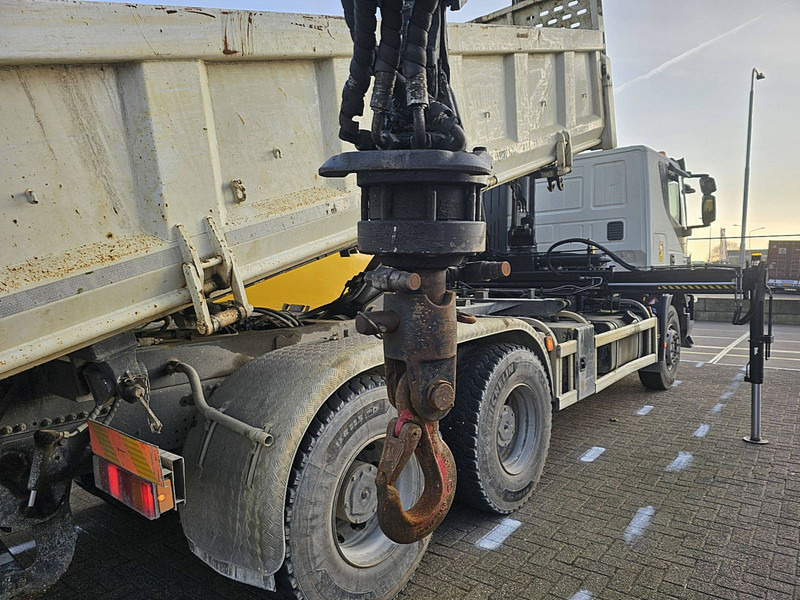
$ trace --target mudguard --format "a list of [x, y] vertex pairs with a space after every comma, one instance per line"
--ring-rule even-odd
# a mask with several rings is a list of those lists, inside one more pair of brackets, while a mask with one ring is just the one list
[[[270, 447], [257, 447], [247, 439], [222, 427], [200, 421], [190, 432], [183, 451], [186, 463], [187, 502], [181, 510], [181, 522], [193, 552], [216, 571], [235, 580], [266, 589], [274, 589], [274, 574], [283, 563], [285, 551], [284, 528], [285, 495], [294, 458], [308, 426], [323, 403], [352, 377], [383, 364], [382, 344], [377, 338], [359, 336], [326, 342], [297, 345], [274, 351], [253, 360], [227, 378], [209, 400], [210, 404], [247, 423], [269, 430], [275, 439]], [[525, 322], [511, 317], [498, 318], [480, 318], [476, 324], [458, 324], [459, 344], [489, 336], [526, 345], [539, 354], [550, 373], [541, 335]]]

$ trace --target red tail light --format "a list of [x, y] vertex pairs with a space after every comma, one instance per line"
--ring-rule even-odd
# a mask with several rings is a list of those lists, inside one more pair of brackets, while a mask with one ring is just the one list
[[159, 504], [157, 500], [158, 492], [157, 485], [142, 479], [96, 455], [94, 459], [95, 485], [103, 490], [119, 501], [151, 520], [155, 519], [160, 516]]

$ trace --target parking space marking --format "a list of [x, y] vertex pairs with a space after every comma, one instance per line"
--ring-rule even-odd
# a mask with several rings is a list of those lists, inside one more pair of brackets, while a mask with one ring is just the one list
[[[768, 369], [786, 371], [800, 372], [800, 368], [780, 367], [770, 366], [766, 366], [763, 368]], [[744, 371], [744, 369], [741, 364], [721, 363], [717, 363], [718, 367], [719, 366], [741, 367]]]
[[10, 554], [15, 556], [32, 549], [37, 546], [35, 540], [31, 540], [7, 549]]
[[[779, 356], [774, 356], [775, 350], [771, 350], [772, 356], [771, 354], [771, 359], [774, 360], [789, 361], [796, 362], [800, 362], [800, 358], [786, 357], [782, 356], [778, 357]], [[729, 354], [728, 356], [735, 358], [749, 358], [749, 355], [745, 354]]]
[[649, 524], [651, 518], [654, 514], [655, 511], [653, 506], [647, 506], [645, 507], [639, 508], [623, 534], [623, 538], [627, 543], [631, 543], [633, 540], [642, 535]]
[[680, 380], [675, 380], [672, 385], [672, 387], [676, 387], [680, 385], [683, 382]]
[[728, 353], [736, 347], [741, 342], [748, 338], [749, 332], [743, 334], [738, 338], [721, 351], [708, 362], [711, 364], [715, 364]]
[[636, 414], [642, 416], [648, 414], [654, 407], [650, 405], [646, 405], [639, 409], [636, 413]]
[[668, 472], [677, 472], [682, 471], [691, 466], [693, 462], [693, 455], [690, 453], [680, 451], [677, 457], [664, 469]]
[[568, 600], [591, 600], [593, 597], [592, 593], [587, 590], [582, 589], [571, 596]]
[[708, 432], [710, 428], [710, 425], [706, 424], [701, 424], [694, 433], [693, 436], [699, 438], [705, 437]]
[[717, 403], [710, 411], [711, 414], [717, 414], [724, 408], [725, 404], [723, 403]]
[[521, 526], [521, 522], [515, 519], [509, 518], [505, 518], [501, 523], [494, 527], [491, 531], [476, 542], [476, 546], [489, 550], [493, 550], [498, 548], [508, 536]]
[[602, 454], [606, 449], [602, 447], [595, 446], [585, 452], [579, 459], [582, 462], [592, 462]]
[[704, 364], [705, 363], [701, 361], [696, 363], [695, 367], [698, 368], [702, 367]]

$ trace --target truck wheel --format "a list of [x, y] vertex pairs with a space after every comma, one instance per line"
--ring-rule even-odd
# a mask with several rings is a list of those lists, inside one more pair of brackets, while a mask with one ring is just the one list
[[550, 441], [552, 414], [550, 389], [544, 367], [535, 354], [528, 349], [512, 344], [502, 343], [476, 347], [459, 359], [455, 406], [442, 424], [443, 437], [452, 450], [458, 469], [457, 497], [463, 502], [482, 510], [507, 514], [522, 506], [531, 495], [543, 469]]
[[681, 331], [679, 318], [675, 308], [670, 305], [667, 315], [666, 346], [663, 359], [658, 364], [658, 371], [648, 371], [642, 370], [638, 371], [640, 381], [646, 388], [656, 390], [666, 390], [672, 387], [675, 380], [680, 360], [681, 346]]
[[[351, 380], [325, 403], [312, 422], [299, 448], [290, 478], [285, 515], [286, 559], [276, 576], [278, 589], [286, 599], [331, 600], [357, 598], [374, 600], [394, 598], [410, 580], [426, 549], [429, 539], [407, 545], [398, 545], [387, 538], [380, 529], [376, 514], [377, 504], [375, 477], [388, 423], [394, 414], [383, 380], [375, 375], [362, 375]], [[417, 460], [413, 457], [396, 484], [406, 508], [412, 507], [423, 491], [424, 479]]]

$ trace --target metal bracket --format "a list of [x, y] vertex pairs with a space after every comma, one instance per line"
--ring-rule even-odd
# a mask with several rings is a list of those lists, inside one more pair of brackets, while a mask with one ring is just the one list
[[[183, 260], [182, 268], [192, 300], [196, 315], [197, 329], [200, 334], [209, 335], [244, 318], [251, 316], [254, 308], [247, 302], [244, 284], [233, 255], [224, 237], [212, 217], [205, 217], [207, 233], [213, 250], [213, 255], [206, 259], [201, 259], [183, 224], [176, 225], [177, 237]], [[207, 294], [220, 289], [230, 289], [234, 297], [235, 307], [212, 314], [209, 308]]]
[[569, 131], [565, 130], [556, 134], [556, 159], [553, 164], [541, 170], [536, 173], [537, 178], [547, 178], [548, 182], [548, 190], [553, 191], [557, 186], [559, 190], [564, 190], [563, 176], [571, 172], [573, 165], [573, 155]]

